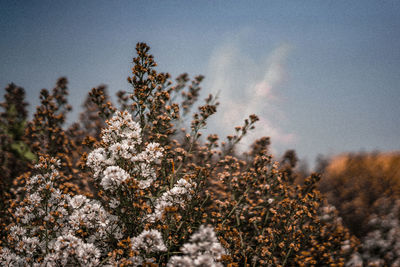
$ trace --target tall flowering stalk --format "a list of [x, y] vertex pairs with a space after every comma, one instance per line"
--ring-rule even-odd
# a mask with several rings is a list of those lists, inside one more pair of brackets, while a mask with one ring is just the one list
[[141, 136], [141, 128], [139, 124], [132, 120], [131, 113], [117, 111], [113, 117], [107, 122], [107, 126], [102, 132], [101, 146], [90, 153], [87, 158], [87, 164], [93, 171], [95, 180], [101, 189], [100, 194], [109, 207], [113, 209], [115, 213], [120, 215], [121, 219], [125, 224], [131, 234], [138, 234], [137, 226], [141, 224], [141, 219], [151, 207], [149, 205], [151, 196], [147, 190], [157, 177], [155, 166], [162, 156], [163, 149], [156, 143], [143, 144]]

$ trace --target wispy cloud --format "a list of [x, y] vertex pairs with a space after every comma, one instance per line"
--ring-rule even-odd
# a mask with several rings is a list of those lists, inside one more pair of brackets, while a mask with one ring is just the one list
[[284, 112], [279, 108], [280, 96], [278, 91], [279, 87], [286, 79], [285, 62], [290, 51], [290, 46], [287, 44], [281, 44], [271, 51], [265, 60], [261, 61], [251, 59], [249, 55], [240, 46], [240, 40], [236, 39], [227, 41], [215, 50], [210, 59], [207, 76], [206, 88], [210, 89], [214, 94], [218, 92], [220, 103], [219, 111], [216, 116], [211, 120], [209, 132], [216, 132], [221, 135], [225, 136], [232, 133], [234, 127], [243, 123], [243, 120], [253, 113], [259, 116], [260, 120], [256, 126], [256, 130], [249, 134], [242, 143], [240, 148], [245, 149], [256, 139], [263, 136], [271, 136], [273, 145], [289, 145], [294, 141], [295, 135], [291, 133], [287, 133], [280, 127], [281, 123], [272, 120], [272, 116], [280, 121], [284, 120]]

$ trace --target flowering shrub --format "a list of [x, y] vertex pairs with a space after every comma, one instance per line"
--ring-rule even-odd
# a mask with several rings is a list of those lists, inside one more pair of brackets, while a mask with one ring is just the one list
[[[94, 203], [93, 206], [88, 203], [82, 207], [76, 206], [77, 202], [76, 197], [72, 198], [68, 194], [64, 194], [54, 185], [59, 173], [56, 168], [61, 163], [53, 158], [48, 161], [44, 158], [40, 158], [40, 163], [35, 166], [39, 174], [30, 177], [27, 181], [25, 188], [26, 192], [25, 198], [15, 210], [14, 215], [16, 223], [10, 224], [9, 229], [8, 248], [2, 248], [0, 255], [2, 265], [7, 266], [25, 266], [40, 262], [45, 265], [50, 265], [65, 264], [70, 262], [69, 258], [74, 259], [75, 253], [80, 253], [81, 257], [76, 259], [76, 263], [83, 264], [88, 264], [92, 266], [97, 265], [100, 252], [93, 244], [87, 243], [72, 234], [74, 227], [88, 226], [85, 221], [91, 217], [89, 217], [82, 221], [76, 222], [77, 213], [84, 213], [85, 210], [79, 211], [78, 208], [89, 210], [89, 213], [97, 212], [101, 205]], [[97, 219], [92, 216], [92, 220]], [[97, 224], [92, 226], [96, 228]]]
[[[91, 112], [81, 117], [84, 121], [65, 131], [62, 126], [65, 113], [69, 108], [66, 104], [66, 80], [60, 80], [51, 95], [46, 90], [41, 93], [42, 104], [27, 130], [32, 137], [27, 141], [33, 152], [39, 156], [39, 161], [31, 172], [19, 178], [18, 189], [7, 210], [12, 217], [4, 232], [0, 253], [0, 264], [7, 266], [222, 266], [278, 266], [343, 265], [354, 252], [355, 242], [334, 211], [326, 206], [316, 187], [320, 176], [312, 174], [303, 185], [296, 185], [289, 169], [283, 170], [268, 152], [269, 139], [265, 138], [256, 141], [248, 153], [239, 156], [235, 151], [235, 146], [259, 119], [253, 114], [223, 143], [217, 135], [209, 135], [205, 140], [201, 140], [201, 131], [207, 124], [207, 119], [217, 111], [218, 102], [211, 94], [197, 110], [187, 131], [183, 120], [191, 113], [198, 98], [202, 76], [197, 76], [187, 88], [188, 75], [181, 75], [174, 86], [168, 79], [170, 75], [156, 72], [156, 64], [146, 44], [138, 43], [137, 49], [138, 56], [133, 59], [132, 77], [127, 78], [133, 88], [132, 92], [118, 92], [119, 109], [108, 101], [103, 87], [95, 88], [90, 92], [91, 105], [88, 101], [84, 105]], [[87, 120], [94, 117], [94, 111], [99, 111], [98, 118], [91, 128]]]
[[[54, 266], [70, 264], [94, 266], [105, 264], [111, 265], [122, 263], [137, 265], [155, 261], [157, 255], [167, 250], [162, 233], [155, 229], [145, 229], [150, 226], [145, 224], [149, 221], [153, 222], [166, 220], [164, 214], [168, 207], [172, 208], [178, 205], [183, 210], [192, 190], [197, 185], [182, 178], [175, 185], [153, 201], [148, 201], [151, 192], [146, 192], [156, 179], [156, 172], [153, 167], [162, 155], [162, 150], [157, 143], [150, 143], [141, 150], [141, 128], [127, 112], [116, 112], [102, 133], [102, 143], [105, 147], [96, 149], [88, 155], [87, 164], [93, 169], [95, 182], [108, 194], [101, 194], [103, 202], [81, 195], [63, 194], [55, 183], [59, 175], [57, 169], [60, 165], [60, 160], [41, 158], [35, 169], [39, 173], [28, 178], [25, 185], [26, 195], [14, 212], [15, 222], [9, 226], [8, 248], [2, 248], [0, 256], [2, 265], [25, 265], [38, 264]], [[200, 232], [191, 237], [191, 242], [198, 242], [198, 249], [192, 245], [185, 245], [182, 249], [182, 253], [190, 252], [194, 262], [212, 262], [221, 256], [223, 249], [216, 238], [212, 228], [200, 227]], [[129, 259], [122, 259], [113, 253], [112, 248], [122, 242], [129, 241]], [[170, 265], [175, 266], [179, 256], [171, 257]], [[144, 204], [138, 207], [138, 202]]]

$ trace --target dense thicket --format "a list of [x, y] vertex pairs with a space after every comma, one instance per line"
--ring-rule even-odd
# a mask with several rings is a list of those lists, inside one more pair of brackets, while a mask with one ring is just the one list
[[[355, 250], [356, 242], [337, 215], [335, 209], [326, 203], [317, 188], [320, 177], [314, 173], [300, 185], [295, 183], [296, 175], [293, 169], [297, 161], [294, 151], [288, 151], [281, 164], [272, 158], [268, 151], [270, 140], [264, 136], [256, 141], [246, 154], [238, 155], [234, 148], [259, 119], [252, 114], [223, 141], [215, 134], [202, 138], [201, 134], [210, 116], [217, 112], [218, 101], [211, 95], [197, 105], [202, 75], [190, 80], [187, 74], [181, 75], [173, 83], [168, 74], [156, 72], [157, 65], [146, 44], [140, 43], [136, 46], [137, 55], [133, 60], [132, 76], [127, 78], [132, 90], [118, 93], [118, 106], [111, 103], [104, 86], [93, 88], [84, 104], [84, 109], [79, 121], [66, 128], [65, 119], [70, 107], [67, 100], [67, 80], [61, 77], [52, 91], [42, 90], [40, 97], [41, 103], [31, 121], [27, 121], [23, 89], [10, 85], [7, 90], [1, 115], [1, 168], [3, 172], [1, 187], [3, 200], [0, 260], [2, 265], [19, 266], [35, 265], [50, 266], [71, 265], [172, 266], [340, 266], [359, 263]], [[184, 122], [192, 116], [191, 123]]]

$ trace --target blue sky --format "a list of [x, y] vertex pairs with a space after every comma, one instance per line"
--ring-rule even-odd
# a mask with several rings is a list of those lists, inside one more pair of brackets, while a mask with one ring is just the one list
[[301, 157], [312, 163], [318, 154], [335, 154], [352, 151], [400, 150], [400, 2], [396, 1], [103, 1], [14, 1], [0, 0], [0, 85], [3, 89], [9, 82], [25, 87], [32, 111], [38, 102], [39, 91], [43, 88], [51, 88], [59, 76], [67, 76], [70, 82], [70, 100], [76, 110], [71, 118], [75, 118], [83, 100], [90, 89], [100, 84], [107, 84], [112, 95], [120, 89], [129, 90], [126, 78], [129, 73], [136, 43], [143, 40], [149, 44], [161, 71], [168, 72], [174, 77], [185, 71], [192, 76], [200, 74], [207, 76], [203, 85], [204, 94], [220, 92], [220, 114], [211, 121], [207, 131], [226, 135], [250, 113], [257, 113], [261, 118], [257, 131], [244, 142], [243, 146], [257, 136], [263, 135], [272, 136], [273, 152], [278, 155], [287, 149], [295, 149]]

